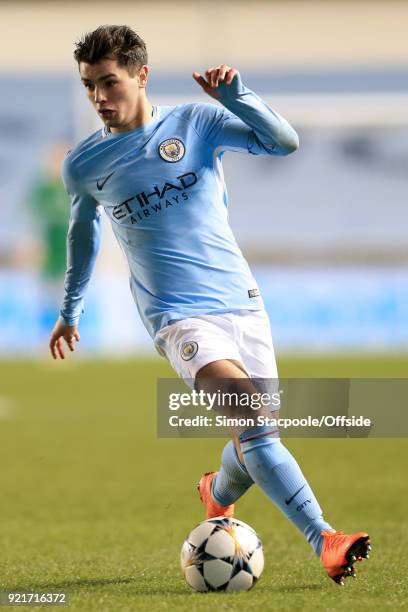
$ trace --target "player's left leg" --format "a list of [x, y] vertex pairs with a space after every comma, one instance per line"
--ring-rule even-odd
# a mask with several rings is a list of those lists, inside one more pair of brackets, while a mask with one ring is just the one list
[[[280, 441], [276, 433], [264, 427], [254, 427], [240, 434], [242, 458], [248, 474], [253, 480], [303, 534], [321, 560], [329, 576], [339, 584], [343, 584], [345, 577], [355, 575], [353, 563], [357, 559], [367, 558], [370, 547], [368, 534], [361, 532], [350, 535], [337, 532], [325, 521], [319, 504], [310, 486], [295, 459], [289, 451]], [[263, 329], [257, 329], [255, 335], [262, 340], [245, 352], [245, 342], [241, 342], [240, 353], [245, 370], [256, 378], [278, 379], [271, 338], [268, 340], [268, 326]], [[247, 392], [251, 393], [252, 380], [242, 381], [243, 372], [233, 367], [238, 365], [221, 361], [217, 363], [210, 363], [197, 374], [197, 378], [229, 379], [229, 391], [232, 391], [230, 384], [233, 377], [239, 379], [235, 390], [238, 394], [245, 389], [245, 384], [249, 385]], [[252, 317], [255, 321], [255, 328], [262, 324], [262, 314]], [[217, 480], [213, 489], [213, 494], [217, 495]], [[245, 333], [249, 339], [251, 334]], [[265, 363], [269, 363], [269, 367], [265, 367]]]
[[[239, 436], [245, 469], [249, 476], [267, 495], [302, 533], [318, 555], [321, 554], [323, 539], [321, 531], [332, 531], [331, 527], [323, 518], [319, 504], [295, 459], [277, 436], [277, 431], [267, 427], [256, 426], [246, 430]], [[227, 360], [221, 360], [207, 364], [197, 373], [196, 382], [197, 387], [208, 391], [214, 379], [219, 386], [227, 381], [228, 392], [238, 395], [246, 393], [250, 396], [256, 392], [252, 382], [237, 364]], [[219, 489], [218, 478], [213, 485], [212, 492], [215, 499], [222, 499], [223, 490]], [[236, 453], [236, 462], [240, 460]], [[219, 485], [225, 484], [223, 479]]]
[[349, 576], [355, 577], [354, 561], [368, 558], [371, 547], [367, 532], [359, 532], [352, 534], [337, 532], [326, 522], [319, 504], [310, 486], [295, 459], [279, 440], [263, 436], [258, 437], [251, 432], [251, 436], [242, 435], [241, 447], [247, 469], [254, 481], [304, 535], [320, 559], [330, 578], [342, 586], [345, 578]]
[[[370, 546], [368, 533], [362, 532], [348, 535], [334, 530], [324, 519], [321, 508], [309, 484], [293, 456], [275, 435], [265, 427], [253, 427], [241, 433], [240, 438], [245, 467], [249, 476], [301, 532], [319, 557], [329, 576], [341, 586], [347, 576], [356, 576], [353, 564], [356, 559], [368, 558]], [[242, 380], [242, 373], [238, 370], [234, 370], [234, 364], [227, 361], [217, 361], [209, 364], [198, 373], [198, 379], [211, 380], [212, 376], [219, 383], [223, 378], [228, 379], [228, 391], [240, 395], [246, 387], [249, 394], [253, 390], [251, 379]], [[211, 491], [213, 498], [217, 498], [217, 480]], [[230, 385], [235, 373], [237, 386]], [[216, 514], [225, 514], [221, 510]], [[231, 508], [225, 508], [229, 512]]]

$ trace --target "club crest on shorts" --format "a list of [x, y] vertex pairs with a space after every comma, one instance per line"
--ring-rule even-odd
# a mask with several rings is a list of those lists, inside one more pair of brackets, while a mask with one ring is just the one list
[[161, 157], [165, 161], [174, 163], [180, 161], [184, 157], [185, 153], [185, 147], [183, 143], [180, 139], [175, 138], [167, 139], [160, 143], [158, 150]]
[[181, 356], [183, 360], [188, 361], [192, 359], [196, 354], [198, 350], [198, 346], [197, 342], [193, 341], [187, 341], [182, 344], [181, 349]]

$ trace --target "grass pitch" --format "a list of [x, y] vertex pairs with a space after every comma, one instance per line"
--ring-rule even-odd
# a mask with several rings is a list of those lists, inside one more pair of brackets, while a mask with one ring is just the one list
[[[264, 544], [266, 565], [263, 576], [253, 591], [237, 594], [196, 594], [185, 584], [179, 569], [179, 550], [188, 531], [204, 518], [194, 486], [202, 472], [217, 468], [224, 440], [173, 440], [156, 438], [155, 391], [157, 377], [173, 375], [164, 361], [86, 362], [72, 356], [65, 362], [4, 362], [0, 364], [0, 590], [69, 593], [69, 610], [94, 611], [207, 611], [215, 607], [221, 610], [326, 610], [406, 609], [408, 605], [408, 528], [406, 495], [407, 439], [365, 439], [287, 440], [287, 445], [297, 458], [324, 509], [326, 518], [336, 527], [346, 531], [364, 529], [370, 533], [373, 544], [372, 559], [357, 565], [358, 579], [341, 589], [329, 580], [306, 542], [262, 493], [254, 488], [238, 503], [237, 516], [256, 528]], [[280, 361], [281, 376], [353, 376], [404, 377], [408, 370], [408, 358], [301, 359]], [[48, 609], [52, 606], [35, 606], [30, 609]]]

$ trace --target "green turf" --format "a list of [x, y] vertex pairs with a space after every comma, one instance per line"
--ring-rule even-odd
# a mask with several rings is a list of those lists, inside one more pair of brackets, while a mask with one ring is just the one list
[[[89, 362], [71, 358], [65, 362], [0, 362], [0, 589], [25, 591], [68, 592], [71, 610], [100, 611], [218, 610], [386, 610], [407, 608], [408, 534], [406, 495], [407, 440], [376, 439], [288, 440], [287, 445], [295, 454], [323, 506], [327, 519], [342, 530], [368, 529], [373, 541], [372, 559], [358, 566], [359, 578], [342, 589], [327, 579], [314, 554], [298, 533], [258, 490], [253, 489], [239, 502], [237, 516], [257, 529], [264, 543], [266, 566], [261, 580], [253, 591], [240, 594], [196, 594], [187, 587], [179, 571], [178, 553], [186, 533], [203, 518], [194, 485], [203, 470], [216, 469], [223, 440], [180, 440], [156, 439], [155, 390], [156, 377], [171, 375], [164, 361]], [[289, 359], [280, 361], [281, 376], [406, 376], [408, 357], [395, 358]]]

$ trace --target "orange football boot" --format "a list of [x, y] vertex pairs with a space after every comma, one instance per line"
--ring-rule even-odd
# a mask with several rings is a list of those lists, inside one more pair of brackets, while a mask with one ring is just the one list
[[334, 532], [326, 531], [320, 531], [323, 538], [322, 550], [320, 559], [328, 574], [337, 584], [343, 586], [345, 578], [349, 576], [356, 578], [356, 573], [353, 564], [356, 560], [368, 559], [371, 548], [369, 536], [366, 532], [360, 532], [350, 535], [345, 534], [341, 531]]
[[218, 504], [214, 499], [212, 495], [212, 483], [214, 478], [218, 472], [208, 472], [202, 476], [197, 487], [201, 501], [205, 507], [206, 511], [206, 518], [208, 519], [220, 516], [224, 516], [230, 518], [234, 517], [234, 503], [225, 507]]

